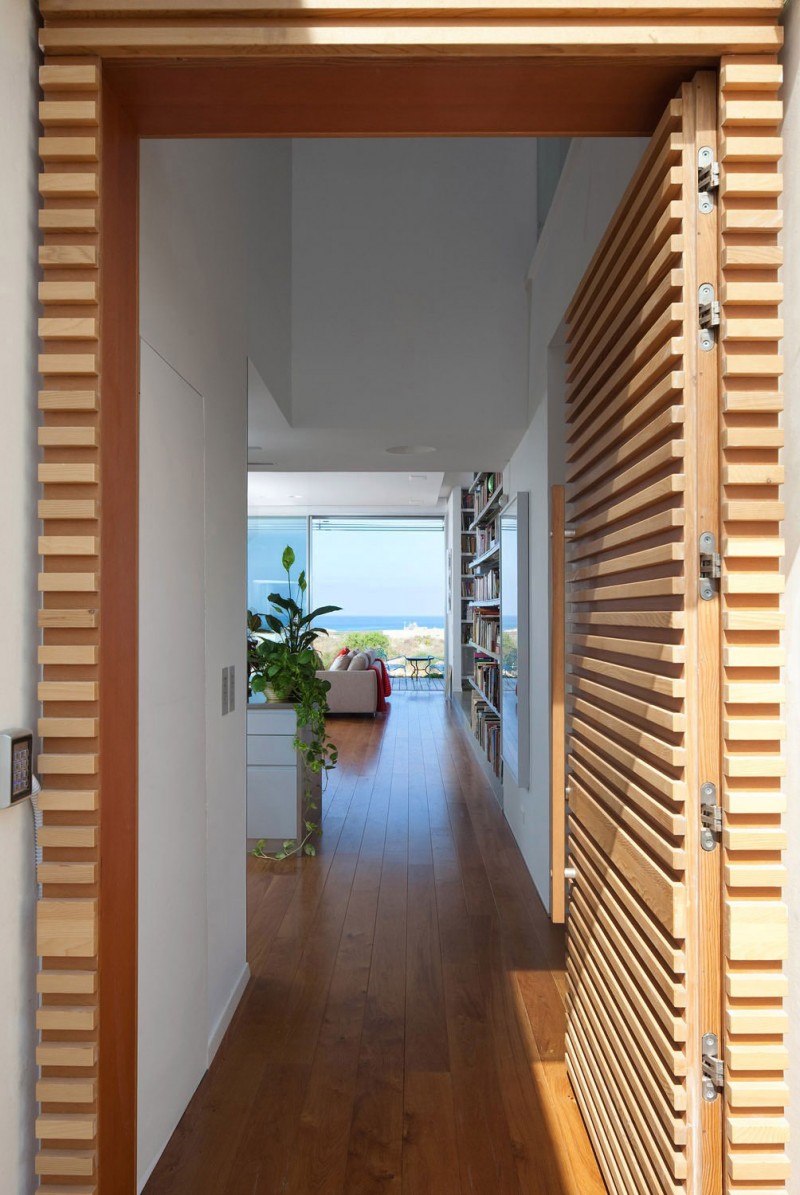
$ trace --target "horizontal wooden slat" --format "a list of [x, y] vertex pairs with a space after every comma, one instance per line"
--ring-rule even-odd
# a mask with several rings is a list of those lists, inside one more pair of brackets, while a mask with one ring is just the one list
[[92, 390], [44, 390], [39, 392], [38, 404], [40, 409], [45, 410], [76, 411], [94, 411], [97, 407], [97, 392]]
[[45, 232], [57, 232], [61, 231], [76, 232], [97, 231], [99, 225], [97, 208], [93, 206], [80, 208], [48, 206], [40, 209], [38, 216], [39, 228]]
[[[463, 26], [452, 24], [380, 27], [380, 32], [358, 23], [338, 25], [326, 23], [318, 26], [311, 42], [306, 29], [292, 24], [276, 26], [204, 25], [189, 32], [177, 25], [125, 26], [103, 23], [95, 27], [46, 26], [39, 34], [44, 51], [54, 54], [82, 53], [122, 58], [140, 55], [175, 57], [186, 51], [188, 42], [194, 55], [267, 55], [347, 53], [358, 54], [379, 49], [384, 58], [397, 46], [396, 53], [475, 53], [511, 53], [522, 56], [563, 56], [570, 48], [598, 56], [635, 53], [671, 57], [677, 52], [694, 56], [702, 46], [709, 55], [742, 48], [755, 52], [777, 52], [783, 42], [778, 29], [768, 24], [739, 25], [733, 34], [724, 26], [652, 21], [639, 24], [585, 24], [571, 28], [557, 22], [542, 24]], [[727, 123], [741, 122], [741, 115], [731, 112]]]
[[39, 83], [44, 91], [85, 92], [98, 91], [100, 84], [99, 67], [93, 64], [58, 64], [46, 63], [39, 68]]
[[97, 883], [97, 864], [93, 862], [75, 862], [44, 861], [37, 866], [37, 880], [40, 885], [84, 885]]
[[[42, 317], [38, 323], [38, 332], [41, 339], [46, 340], [96, 340], [98, 336], [98, 321], [92, 317], [68, 316], [70, 317]], [[93, 429], [81, 429], [88, 431]]]
[[47, 681], [39, 683], [37, 691], [38, 699], [43, 702], [50, 701], [93, 701], [97, 699], [98, 693], [98, 684], [93, 681]]
[[86, 1068], [94, 1067], [97, 1062], [97, 1045], [90, 1042], [52, 1043], [45, 1042], [39, 1044], [36, 1048], [36, 1064], [41, 1067]]
[[39, 645], [37, 652], [38, 662], [43, 665], [93, 665], [98, 663], [98, 648], [94, 645], [47, 645]]
[[47, 281], [39, 283], [38, 292], [40, 302], [47, 304], [93, 304], [97, 302], [97, 283], [93, 281], [69, 280], [71, 281]]
[[37, 952], [40, 957], [88, 958], [97, 955], [97, 901], [90, 899], [57, 899], [43, 898], [37, 904]]
[[98, 756], [94, 754], [76, 754], [40, 754], [37, 759], [37, 772], [43, 775], [61, 774], [68, 775], [87, 775], [96, 774], [98, 769]]
[[87, 1032], [94, 1030], [97, 1024], [97, 1009], [94, 1005], [84, 1006], [69, 1006], [58, 1004], [48, 1004], [38, 1007], [36, 1014], [36, 1028], [43, 1031], [55, 1030]]
[[95, 536], [48, 536], [39, 536], [38, 543], [38, 553], [43, 556], [97, 556], [99, 549], [99, 538]]
[[97, 1084], [93, 1078], [66, 1078], [48, 1077], [38, 1079], [36, 1086], [36, 1097], [39, 1102], [45, 1104], [61, 1103], [68, 1104], [89, 1104], [95, 1102], [97, 1091]]
[[45, 162], [96, 162], [98, 157], [98, 150], [96, 138], [89, 136], [71, 136], [47, 135], [39, 139], [39, 157]]
[[36, 1154], [34, 1162], [35, 1173], [40, 1176], [75, 1177], [91, 1177], [95, 1172], [95, 1153], [90, 1150], [47, 1150], [43, 1149]]
[[732, 960], [758, 960], [781, 961], [787, 957], [788, 945], [788, 907], [780, 901], [768, 900], [727, 900], [726, 905], [726, 955]]
[[38, 588], [41, 593], [92, 593], [97, 591], [99, 587], [99, 577], [97, 573], [89, 572], [69, 573], [55, 572], [39, 573], [38, 580]]
[[95, 100], [69, 100], [51, 101], [44, 100], [39, 103], [39, 120], [44, 125], [58, 127], [66, 126], [83, 127], [89, 127], [98, 125], [98, 106]]
[[88, 629], [95, 628], [98, 624], [98, 610], [65, 609], [47, 608], [40, 608], [37, 614], [37, 624], [40, 628], [47, 629], [61, 628], [66, 629]]
[[95, 848], [98, 840], [98, 828], [94, 826], [83, 825], [71, 826], [52, 824], [41, 826], [39, 832], [39, 844], [45, 848]]
[[37, 973], [37, 991], [42, 994], [55, 995], [89, 995], [95, 993], [97, 986], [97, 973], [93, 970], [80, 971], [58, 970], [42, 970]]
[[99, 194], [98, 179], [96, 173], [56, 172], [46, 172], [39, 175], [39, 190], [41, 195], [46, 198], [97, 198]]

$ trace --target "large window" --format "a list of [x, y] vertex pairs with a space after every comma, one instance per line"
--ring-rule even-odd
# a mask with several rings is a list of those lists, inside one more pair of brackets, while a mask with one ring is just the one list
[[280, 562], [286, 545], [291, 546], [295, 553], [296, 563], [291, 574], [295, 582], [301, 570], [307, 570], [308, 556], [308, 520], [304, 517], [272, 517], [250, 516], [248, 520], [247, 604], [249, 609], [262, 614], [269, 609], [268, 594], [277, 592], [283, 596], [288, 596], [285, 572]]
[[444, 656], [445, 575], [444, 526], [442, 518], [317, 518], [312, 519], [311, 548], [312, 599], [315, 606], [332, 604], [342, 606], [341, 613], [324, 617], [323, 623], [332, 635], [322, 646], [323, 658], [333, 654], [341, 645], [353, 643], [376, 647], [389, 660], [403, 658], [418, 651], [441, 663]]

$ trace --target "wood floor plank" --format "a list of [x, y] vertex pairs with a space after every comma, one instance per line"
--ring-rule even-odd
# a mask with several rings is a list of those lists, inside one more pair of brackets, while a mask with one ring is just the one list
[[316, 857], [277, 864], [248, 859], [248, 950], [252, 979], [223, 1043], [148, 1183], [145, 1195], [521, 1195], [600, 1195], [605, 1190], [566, 1074], [563, 933], [551, 926], [501, 811], [442, 692], [419, 688], [396, 694], [385, 717], [332, 717], [330, 728], [341, 758], [323, 797], [324, 830]]

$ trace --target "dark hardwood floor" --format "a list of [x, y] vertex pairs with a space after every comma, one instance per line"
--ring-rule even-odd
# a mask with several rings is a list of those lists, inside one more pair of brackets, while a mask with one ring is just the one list
[[562, 934], [550, 925], [507, 825], [441, 692], [395, 694], [389, 715], [375, 719], [337, 718], [330, 724], [341, 758], [325, 796], [325, 831], [317, 858], [283, 865], [248, 860], [249, 958], [253, 977], [227, 1036], [146, 1187], [146, 1195], [289, 1195], [396, 1192], [417, 1195], [599, 1195], [605, 1190], [566, 1076], [563, 1054], [565, 984]]

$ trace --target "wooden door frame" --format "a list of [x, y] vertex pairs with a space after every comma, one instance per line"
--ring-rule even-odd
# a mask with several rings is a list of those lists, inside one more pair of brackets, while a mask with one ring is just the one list
[[[756, 137], [778, 124], [774, 56], [780, 43], [777, 0], [726, 0], [730, 28], [703, 19], [720, 5], [662, 0], [636, 15], [648, 28], [636, 39], [624, 19], [616, 39], [606, 36], [626, 6], [609, 0], [605, 40], [583, 22], [579, 4], [552, 4], [571, 58], [529, 22], [502, 36], [464, 3], [447, 26], [408, 30], [409, 14], [393, 16], [375, 30], [368, 50], [310, 10], [306, 20], [317, 27], [312, 59], [288, 37], [271, 42], [261, 5], [243, 1], [236, 9], [258, 15], [237, 20], [234, 38], [217, 42], [209, 12], [231, 7], [202, 0], [176, 6], [191, 27], [183, 42], [173, 20], [167, 40], [149, 5], [123, 0], [42, 0], [43, 34], [42, 302], [42, 485], [42, 683], [45, 864], [71, 864], [76, 875], [46, 869], [38, 914], [38, 953], [42, 957], [41, 1064], [38, 1171], [45, 1184], [78, 1179], [116, 1195], [136, 1189], [137, 712], [138, 316], [137, 243], [138, 139], [143, 136], [616, 135], [648, 133], [675, 87], [701, 66], [722, 67], [723, 105], [765, 105]], [[763, 363], [775, 353], [761, 342], [738, 362], [728, 432], [733, 454], [724, 469], [761, 469], [758, 500], [774, 504], [778, 469], [771, 467], [779, 370]], [[731, 225], [728, 266], [759, 284], [773, 267], [779, 192], [767, 182], [722, 197], [721, 207], [743, 212]], [[755, 960], [747, 900], [728, 902], [728, 955]], [[775, 758], [761, 787], [768, 793], [761, 825], [743, 795], [731, 810], [759, 832], [775, 827]], [[726, 138], [733, 169], [754, 178], [768, 174], [756, 149]], [[780, 894], [774, 902], [767, 955], [782, 952]], [[739, 447], [748, 416], [765, 431], [761, 442]], [[756, 774], [738, 749], [735, 775]], [[659, 11], [668, 13], [655, 39], [647, 32]], [[725, 849], [747, 850], [746, 836]], [[679, 26], [674, 12], [693, 10]], [[65, 1114], [75, 1134], [65, 1139]], [[75, 284], [67, 300], [61, 284]]]

